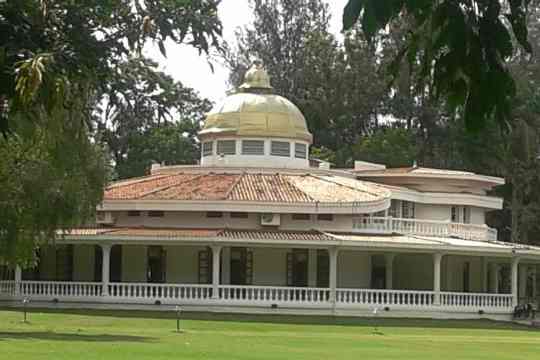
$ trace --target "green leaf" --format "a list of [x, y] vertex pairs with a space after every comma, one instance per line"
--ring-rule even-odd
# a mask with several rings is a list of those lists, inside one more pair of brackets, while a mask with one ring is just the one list
[[349, 0], [347, 4], [344, 9], [343, 16], [343, 31], [351, 29], [358, 19], [363, 8], [365, 0]]

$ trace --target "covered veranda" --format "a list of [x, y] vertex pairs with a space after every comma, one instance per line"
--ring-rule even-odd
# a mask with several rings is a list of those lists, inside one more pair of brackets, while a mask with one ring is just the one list
[[[326, 310], [331, 312], [381, 309], [391, 312], [438, 313], [468, 314], [472, 316], [490, 314], [510, 314], [520, 301], [533, 301], [536, 297], [536, 274], [540, 250], [533, 248], [503, 243], [407, 236], [379, 236], [301, 232], [210, 230], [118, 229], [114, 231], [81, 231], [67, 235], [58, 244], [54, 254], [71, 252], [72, 269], [59, 255], [54, 261], [42, 259], [39, 279], [31, 276], [36, 273], [15, 269], [12, 278], [1, 282], [2, 298], [9, 301], [28, 297], [32, 302], [162, 305], [173, 305], [244, 309], [297, 310]], [[54, 274], [46, 274], [45, 268], [55, 268]]]

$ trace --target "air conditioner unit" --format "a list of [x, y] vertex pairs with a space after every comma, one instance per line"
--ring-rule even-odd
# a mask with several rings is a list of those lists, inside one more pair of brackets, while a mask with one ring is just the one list
[[280, 224], [280, 214], [266, 213], [265, 213], [261, 215], [261, 225], [266, 226], [279, 226]]
[[105, 211], [98, 211], [96, 215], [96, 223], [99, 224], [113, 224], [114, 222], [114, 218], [111, 212]]

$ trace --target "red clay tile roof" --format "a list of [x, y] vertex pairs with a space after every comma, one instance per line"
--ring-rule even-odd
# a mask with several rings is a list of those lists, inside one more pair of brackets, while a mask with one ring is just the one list
[[229, 197], [230, 200], [251, 201], [276, 202], [313, 202], [313, 199], [287, 180], [285, 177], [279, 174], [244, 174], [236, 185], [232, 190]]
[[86, 229], [71, 229], [63, 234], [70, 236], [82, 237], [89, 236], [97, 236], [105, 239], [109, 238], [130, 236], [135, 237], [170, 238], [191, 238], [195, 237], [225, 239], [238, 240], [278, 240], [285, 241], [289, 240], [294, 241], [317, 241], [332, 240], [334, 239], [330, 236], [317, 231], [296, 231], [250, 230], [214, 229], [197, 229], [175, 228], [141, 228], [134, 227], [130, 228], [108, 228]]
[[154, 237], [161, 237], [165, 238], [178, 237], [213, 237], [224, 231], [221, 229], [197, 229], [175, 228], [153, 228], [131, 227], [132, 228], [123, 227], [121, 228], [105, 228], [83, 229], [72, 229], [64, 231], [64, 235], [71, 236], [102, 236], [105, 238], [112, 236]]
[[154, 175], [112, 184], [105, 191], [104, 200], [205, 200], [214, 201], [218, 200], [296, 203], [309, 203], [356, 202], [382, 200], [389, 197], [390, 192], [379, 185], [352, 179], [343, 179], [336, 177], [324, 177], [308, 174], [296, 175], [286, 174], [241, 174], [235, 173], [219, 174], [211, 173], [180, 173], [168, 175]]
[[276, 231], [254, 230], [230, 230], [228, 229], [218, 235], [219, 237], [235, 239], [250, 240], [248, 239], [263, 240], [295, 240], [314, 241], [335, 240], [331, 237], [318, 231]]

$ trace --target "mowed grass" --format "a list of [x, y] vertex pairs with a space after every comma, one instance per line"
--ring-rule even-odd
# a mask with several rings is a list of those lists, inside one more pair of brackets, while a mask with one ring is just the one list
[[55, 359], [153, 359], [289, 359], [412, 359], [416, 360], [427, 359], [540, 359], [540, 331], [516, 325], [486, 321], [453, 321], [340, 318], [184, 314], [181, 323], [182, 332], [177, 334], [174, 313], [101, 311], [49, 311], [32, 309], [28, 317], [29, 323], [22, 323], [22, 315], [20, 311], [0, 310], [0, 358], [8, 360]]

